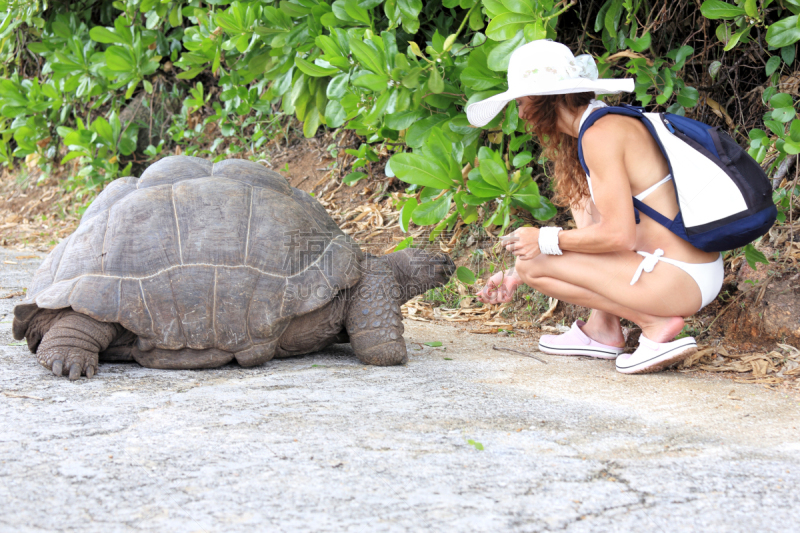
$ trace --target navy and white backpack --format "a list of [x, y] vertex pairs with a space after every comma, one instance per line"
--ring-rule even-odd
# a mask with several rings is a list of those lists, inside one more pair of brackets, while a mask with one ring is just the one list
[[669, 113], [645, 113], [642, 108], [626, 105], [604, 107], [593, 111], [586, 119], [579, 134], [578, 146], [580, 161], [588, 176], [589, 170], [584, 160], [581, 142], [584, 132], [600, 118], [610, 113], [637, 118], [647, 127], [663, 153], [674, 181], [679, 211], [674, 220], [669, 219], [637, 199], [633, 199], [634, 209], [645, 214], [700, 250], [711, 252], [731, 250], [745, 245], [768, 232], [776, 220], [777, 210], [772, 200], [771, 184], [759, 164], [728, 135], [717, 128], [692, 119]]

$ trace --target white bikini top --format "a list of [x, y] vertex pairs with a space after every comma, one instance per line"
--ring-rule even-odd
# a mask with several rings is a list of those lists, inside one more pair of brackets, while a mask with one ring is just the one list
[[[589, 103], [579, 122], [579, 131], [592, 111], [608, 106], [604, 102], [593, 99]], [[667, 176], [641, 193], [635, 196], [635, 198], [641, 201], [645, 198], [660, 186], [672, 179], [671, 173], [667, 175]], [[592, 188], [591, 179], [587, 173], [587, 182], [589, 187], [592, 200], [594, 203], [594, 197]]]

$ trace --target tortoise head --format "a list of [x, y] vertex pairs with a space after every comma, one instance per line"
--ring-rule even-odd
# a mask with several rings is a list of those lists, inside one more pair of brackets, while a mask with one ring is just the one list
[[425, 292], [430, 289], [445, 285], [455, 271], [456, 267], [451, 259], [447, 254], [440, 252], [432, 252], [416, 248], [410, 248], [386, 255], [395, 278], [401, 289], [401, 296], [398, 300], [403, 303], [416, 296]]

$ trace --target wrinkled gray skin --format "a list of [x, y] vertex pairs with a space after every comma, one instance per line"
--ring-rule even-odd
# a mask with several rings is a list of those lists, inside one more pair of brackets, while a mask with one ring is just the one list
[[[133, 361], [150, 368], [191, 369], [219, 367], [235, 359], [242, 366], [257, 366], [274, 358], [312, 353], [334, 343], [350, 342], [357, 357], [366, 364], [395, 365], [407, 362], [400, 306], [412, 297], [448, 282], [456, 267], [446, 254], [409, 249], [378, 257], [362, 253], [334, 224], [318, 203], [301, 191], [288, 188], [284, 179], [256, 164], [240, 160], [214, 165], [199, 159], [178, 156], [164, 159], [149, 168], [138, 182], [129, 177], [123, 186], [132, 189], [109, 199], [106, 191], [95, 201], [99, 208], [89, 207], [76, 233], [51, 253], [40, 268], [25, 302], [16, 307], [13, 328], [15, 339], [25, 338], [41, 364], [57, 375], [68, 375], [71, 380], [95, 375], [100, 361]], [[307, 268], [273, 274], [262, 271], [263, 261], [273, 261], [278, 250], [267, 237], [314, 225], [331, 230], [316, 259], [328, 251], [332, 264], [327, 270]], [[131, 249], [145, 250], [145, 255], [170, 239], [158, 234], [148, 243], [149, 234], [174, 222], [169, 217], [158, 218], [158, 204], [140, 206], [130, 202], [153, 202], [163, 188], [172, 188], [165, 213], [173, 210], [180, 257], [155, 269], [155, 274], [141, 275], [140, 261], [153, 263], [168, 252], [157, 249], [159, 257], [129, 257]], [[239, 223], [240, 236], [209, 232], [239, 216], [238, 210], [226, 212], [224, 204], [241, 192], [250, 195], [246, 229]], [[200, 218], [204, 238], [218, 239], [212, 245], [192, 239], [192, 227], [180, 215], [186, 195], [197, 204], [197, 195], [205, 211]], [[135, 225], [124, 220], [115, 231], [115, 221], [138, 207], [145, 209]], [[266, 228], [253, 225], [262, 208], [272, 213]], [[256, 206], [256, 186], [279, 191], [267, 191], [268, 199]], [[230, 257], [239, 246], [245, 248], [244, 261]], [[357, 269], [343, 272], [345, 260], [357, 261]], [[199, 176], [201, 181], [184, 192], [178, 189]], [[205, 255], [192, 262], [192, 252], [205, 248]], [[196, 327], [197, 317], [205, 317], [210, 327]], [[128, 195], [131, 206], [117, 200]], [[301, 295], [296, 300], [286, 296], [291, 292]], [[142, 200], [131, 193], [150, 195]], [[84, 241], [91, 244], [74, 250]], [[274, 223], [283, 219], [287, 227]], [[101, 258], [93, 262], [92, 252]]]

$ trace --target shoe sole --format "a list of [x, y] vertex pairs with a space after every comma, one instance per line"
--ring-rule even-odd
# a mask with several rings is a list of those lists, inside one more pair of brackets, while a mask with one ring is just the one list
[[628, 374], [636, 374], [653, 373], [661, 371], [681, 362], [690, 356], [697, 352], [697, 344], [676, 348], [676, 352], [663, 355], [650, 361], [644, 362], [629, 368], [620, 368], [618, 365], [616, 368], [618, 372]]
[[552, 347], [544, 345], [540, 343], [538, 346], [539, 351], [547, 354], [558, 355], [566, 355], [585, 356], [603, 359], [615, 359], [625, 350], [622, 350], [618, 353], [608, 352], [603, 350], [597, 349], [578, 347]]

